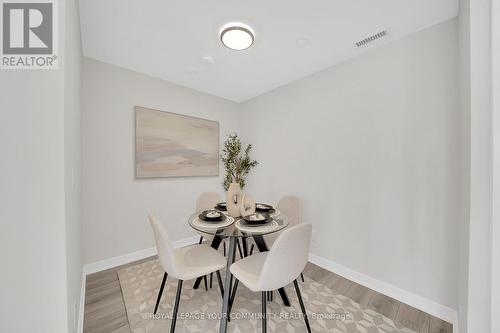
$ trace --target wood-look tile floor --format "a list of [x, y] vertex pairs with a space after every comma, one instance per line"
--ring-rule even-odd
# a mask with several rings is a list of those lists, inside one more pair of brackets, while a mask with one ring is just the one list
[[[452, 333], [452, 325], [417, 309], [337, 275], [309, 262], [304, 271], [304, 276], [325, 285], [337, 293], [349, 297], [365, 308], [369, 308], [391, 319], [405, 327], [420, 333]], [[84, 315], [84, 333], [126, 333], [131, 332], [129, 325], [117, 272], [122, 268], [152, 259], [148, 258], [136, 262], [121, 266], [87, 276]]]

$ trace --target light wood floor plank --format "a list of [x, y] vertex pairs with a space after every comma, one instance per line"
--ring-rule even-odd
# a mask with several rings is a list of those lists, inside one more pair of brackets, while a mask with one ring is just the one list
[[335, 292], [339, 294], [344, 295], [348, 292], [347, 291], [351, 286], [353, 282], [340, 276], [338, 276], [334, 278], [328, 278], [317, 281], [321, 283], [322, 283], [331, 289]]
[[317, 266], [313, 268], [313, 264], [309, 264], [306, 268], [304, 272], [307, 276], [316, 281], [323, 284], [338, 294], [345, 295], [345, 294], [353, 282], [342, 277]]
[[430, 320], [429, 333], [452, 333], [453, 329], [453, 325], [440, 319], [432, 316], [430, 316]]
[[128, 320], [121, 315], [122, 314], [116, 315], [112, 314], [102, 318], [98, 320], [94, 320], [92, 325], [85, 328], [83, 332], [90, 333], [107, 333], [112, 332], [118, 329], [128, 325]]
[[395, 322], [400, 324], [405, 327], [409, 328], [417, 332], [422, 333], [429, 333], [429, 327], [430, 315], [422, 311], [405, 304], [401, 303], [397, 314], [395, 320]]
[[366, 308], [371, 300], [375, 292], [372, 290], [363, 286], [353, 282], [350, 287], [346, 292], [344, 296], [351, 298], [353, 300], [359, 304], [362, 308]]
[[109, 298], [99, 302], [91, 303], [87, 303], [85, 307], [85, 315], [91, 318], [94, 314], [98, 314], [104, 312], [109, 310], [107, 309], [118, 309], [122, 308], [125, 313], [125, 308], [123, 298], [122, 293], [110, 296]]
[[128, 324], [125, 326], [123, 326], [111, 332], [112, 333], [131, 333], [131, 330], [129, 325]]
[[379, 293], [375, 292], [367, 307], [369, 308], [393, 320], [394, 320], [397, 314], [399, 308], [400, 302], [394, 299]]
[[90, 290], [101, 285], [111, 282], [116, 280], [116, 270], [105, 275], [91, 278], [88, 278], [86, 284], [87, 288]]
[[105, 299], [109, 299], [113, 297], [116, 293], [121, 293], [121, 288], [119, 284], [118, 280], [114, 282], [107, 284], [97, 289], [97, 288], [86, 293], [86, 303], [92, 304], [93, 303], [101, 301]]

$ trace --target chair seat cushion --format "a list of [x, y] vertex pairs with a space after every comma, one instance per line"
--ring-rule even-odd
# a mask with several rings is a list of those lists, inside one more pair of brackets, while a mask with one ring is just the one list
[[266, 258], [269, 252], [261, 252], [242, 259], [231, 265], [230, 270], [233, 275], [242, 283], [251, 290], [255, 292], [264, 291], [259, 289], [259, 278]]
[[188, 280], [196, 278], [200, 276], [206, 275], [226, 267], [226, 261], [224, 256], [216, 250], [209, 246], [204, 244], [199, 245], [194, 245], [181, 248], [175, 251], [175, 255], [178, 266], [177, 274], [176, 278], [183, 280]]

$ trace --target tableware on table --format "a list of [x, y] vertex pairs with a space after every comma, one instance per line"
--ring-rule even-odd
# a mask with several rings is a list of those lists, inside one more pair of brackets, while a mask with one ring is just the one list
[[227, 209], [226, 202], [220, 202], [219, 204], [218, 202], [214, 208], [221, 211], [227, 211]]
[[262, 213], [255, 213], [243, 217], [243, 219], [246, 223], [248, 225], [257, 225], [264, 224], [270, 221], [271, 219], [269, 215], [270, 214]]
[[197, 228], [201, 230], [211, 231], [212, 230], [223, 229], [233, 224], [235, 220], [234, 218], [227, 216], [222, 220], [220, 221], [205, 221], [203, 220], [198, 216], [192, 220], [192, 225]]
[[217, 222], [224, 221], [225, 217], [225, 215], [221, 212], [217, 210], [205, 210], [207, 211], [203, 211], [199, 216], [200, 219], [207, 222]]
[[256, 208], [256, 212], [264, 212], [269, 213], [274, 212], [275, 209], [270, 205], [262, 203], [256, 203], [255, 208]]
[[260, 224], [248, 224], [248, 222], [243, 219], [239, 219], [235, 224], [236, 228], [243, 232], [250, 233], [250, 234], [255, 233], [270, 233], [275, 231], [276, 230], [281, 228], [278, 222], [272, 219], [269, 219], [268, 223]]

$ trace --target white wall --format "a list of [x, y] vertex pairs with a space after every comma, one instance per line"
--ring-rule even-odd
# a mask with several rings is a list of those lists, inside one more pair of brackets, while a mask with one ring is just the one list
[[135, 148], [134, 129], [134, 106], [138, 105], [220, 121], [220, 136], [221, 144], [229, 132], [239, 130], [238, 113], [237, 104], [141, 74], [89, 59], [84, 57], [83, 74], [82, 113], [83, 148], [82, 201], [82, 214], [84, 230], [84, 263], [90, 263], [154, 246], [153, 238], [147, 219], [147, 213], [153, 213], [166, 223], [168, 228], [177, 239], [185, 238], [196, 234], [187, 226], [187, 217], [193, 211], [197, 194], [204, 191], [218, 191], [222, 193], [222, 171], [219, 177], [198, 177], [151, 179], [135, 180], [134, 175]]
[[491, 318], [491, 332], [500, 332], [500, 318], [498, 315], [500, 312], [500, 3], [497, 1], [492, 1], [492, 46], [492, 93], [493, 129], [493, 189], [492, 204], [493, 208], [491, 241], [492, 239], [492, 271], [491, 310], [490, 314]]
[[459, 97], [460, 105], [460, 164], [461, 168], [460, 177], [460, 191], [459, 245], [458, 255], [459, 261], [458, 288], [457, 292], [458, 302], [459, 331], [463, 333], [467, 332], [468, 297], [469, 261], [469, 227], [470, 205], [470, 45], [469, 0], [460, 0], [459, 4], [460, 8], [459, 15], [459, 57], [460, 93]]
[[82, 278], [82, 229], [80, 215], [81, 189], [81, 121], [80, 105], [82, 58], [78, 0], [68, 0], [64, 3], [66, 7], [65, 26], [65, 41], [63, 65], [64, 69], [64, 116], [65, 186], [66, 204], [65, 202], [66, 234], [67, 293], [68, 325], [68, 332], [73, 332], [78, 319]]
[[[67, 332], [66, 246], [65, 236], [64, 131], [64, 72], [61, 68], [57, 70], [0, 70], [0, 142], [2, 154], [0, 166], [0, 260], [2, 267], [0, 282], [2, 289], [0, 299], [0, 332], [25, 332], [58, 333]], [[64, 3], [59, 1], [60, 49], [64, 44]]]
[[457, 20], [451, 20], [385, 46], [359, 57], [256, 98], [244, 104], [244, 137], [255, 146], [255, 158], [261, 163], [249, 179], [249, 191], [259, 200], [275, 200], [285, 194], [296, 194], [305, 202], [305, 221], [314, 224], [312, 251], [316, 254], [357, 271], [454, 309], [457, 305], [459, 181], [458, 33]]
[[0, 199], [3, 204], [0, 210], [2, 230], [0, 234], [1, 260], [4, 264], [0, 284], [4, 286], [0, 300], [0, 332], [74, 332], [76, 320], [72, 304], [79, 304], [82, 268], [82, 247], [79, 203], [80, 133], [80, 111], [81, 51], [77, 0], [59, 2], [59, 40], [61, 60], [59, 70], [6, 70], [0, 72], [0, 115], [0, 140], [4, 154], [0, 166]]
[[467, 332], [471, 333], [480, 332], [491, 332], [491, 237], [492, 233], [491, 222], [492, 208], [491, 204], [492, 174], [492, 137], [491, 86], [491, 0], [476, 0], [468, 2], [469, 38], [469, 48], [470, 90], [466, 92], [470, 97], [469, 109], [470, 113], [470, 197], [468, 276]]

